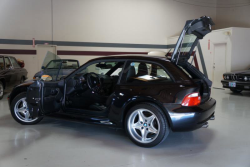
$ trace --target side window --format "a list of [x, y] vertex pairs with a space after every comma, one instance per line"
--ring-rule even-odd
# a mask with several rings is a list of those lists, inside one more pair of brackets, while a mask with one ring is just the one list
[[125, 71], [126, 79], [125, 77], [126, 83], [161, 83], [172, 82], [171, 78], [170, 77], [166, 71], [160, 66], [156, 64], [152, 63], [138, 62], [131, 62]]
[[118, 76], [120, 72], [122, 69], [124, 62], [98, 62], [100, 63], [95, 63], [88, 66], [81, 71], [80, 74], [85, 74], [93, 72], [97, 74], [103, 75]]
[[12, 63], [15, 69], [16, 68], [20, 68], [20, 66], [15, 58], [10, 57]]
[[0, 57], [0, 70], [3, 70], [4, 68], [4, 61], [3, 57]]
[[5, 68], [7, 69], [11, 68], [11, 64], [9, 58], [5, 57]]
[[121, 67], [116, 69], [110, 76], [120, 76], [120, 74], [122, 70], [123, 65], [122, 67], [121, 65]]

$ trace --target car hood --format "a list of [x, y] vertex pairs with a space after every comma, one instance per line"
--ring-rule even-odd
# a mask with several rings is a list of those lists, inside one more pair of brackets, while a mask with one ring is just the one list
[[250, 75], [250, 70], [242, 70], [240, 71], [236, 71], [225, 73], [226, 74], [231, 74], [229, 75], [236, 74], [241, 74], [246, 75]]

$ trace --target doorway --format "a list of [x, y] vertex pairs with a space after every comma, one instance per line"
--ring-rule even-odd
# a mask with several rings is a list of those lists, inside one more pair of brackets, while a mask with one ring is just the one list
[[221, 43], [217, 44], [214, 44], [214, 49], [213, 66], [213, 87], [216, 88], [222, 88], [222, 86], [221, 82], [223, 74], [226, 72], [226, 56], [227, 44], [225, 43]]

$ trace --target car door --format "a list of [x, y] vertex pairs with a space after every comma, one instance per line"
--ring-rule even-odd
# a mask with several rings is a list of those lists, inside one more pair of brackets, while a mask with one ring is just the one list
[[52, 113], [59, 112], [61, 108], [64, 95], [64, 89], [65, 83], [63, 78], [62, 80], [58, 81], [40, 81], [41, 83], [40, 98], [41, 96], [41, 110], [44, 115], [50, 114]]
[[63, 98], [64, 86], [64, 80], [58, 81], [50, 81], [36, 80], [35, 82], [28, 87], [26, 100], [28, 104], [28, 106], [30, 110], [31, 117], [36, 117], [39, 115], [48, 115], [60, 111]]

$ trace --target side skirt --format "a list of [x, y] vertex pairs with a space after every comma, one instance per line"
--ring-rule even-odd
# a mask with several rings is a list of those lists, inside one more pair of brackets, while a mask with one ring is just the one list
[[109, 119], [105, 117], [93, 117], [78, 115], [74, 114], [74, 115], [66, 113], [52, 113], [54, 114], [46, 115], [46, 117], [50, 117], [51, 118], [65, 120], [75, 122], [85, 123], [90, 124], [94, 124], [106, 126], [120, 128], [114, 123], [109, 121]]

